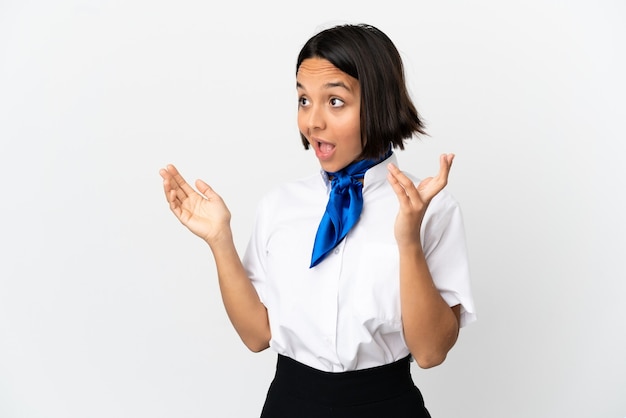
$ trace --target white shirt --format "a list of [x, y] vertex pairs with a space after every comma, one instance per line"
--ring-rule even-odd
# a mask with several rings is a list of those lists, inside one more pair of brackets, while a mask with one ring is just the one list
[[[324, 172], [279, 186], [264, 197], [259, 204], [254, 229], [243, 259], [244, 265], [268, 313], [271, 332], [270, 346], [278, 353], [320, 370], [339, 372], [389, 364], [410, 354], [403, 337], [399, 288], [399, 256], [394, 233], [394, 225], [399, 206], [396, 194], [386, 179], [388, 162], [398, 163], [393, 154], [389, 159], [368, 170], [363, 181], [363, 211], [357, 224], [327, 257], [314, 268], [309, 268], [314, 239], [329, 197], [330, 183]], [[426, 259], [435, 284], [445, 301], [451, 306], [461, 304], [461, 327], [476, 319], [470, 287], [468, 261], [463, 223], [459, 205], [444, 188], [431, 202], [422, 223], [421, 236]], [[406, 173], [417, 185], [420, 180]]]

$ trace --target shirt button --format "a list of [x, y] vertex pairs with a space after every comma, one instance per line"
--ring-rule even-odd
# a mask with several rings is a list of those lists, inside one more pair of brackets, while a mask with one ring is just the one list
[[339, 254], [340, 253], [340, 249], [338, 248], [336, 248], [334, 252], [335, 254]]

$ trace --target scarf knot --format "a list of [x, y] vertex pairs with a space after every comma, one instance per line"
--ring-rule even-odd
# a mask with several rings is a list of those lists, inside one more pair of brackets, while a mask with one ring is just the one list
[[352, 188], [362, 188], [362, 184], [359, 180], [352, 176], [340, 172], [338, 173], [332, 173], [333, 177], [331, 181], [331, 185], [332, 189], [338, 193], [342, 194]]
[[383, 158], [376, 160], [362, 160], [352, 163], [338, 172], [326, 172], [331, 179], [331, 190], [325, 212], [321, 220], [315, 239], [310, 268], [320, 263], [337, 245], [357, 222], [360, 216], [363, 206], [362, 190], [363, 186], [362, 180], [367, 170], [389, 157], [392, 153], [391, 148]]

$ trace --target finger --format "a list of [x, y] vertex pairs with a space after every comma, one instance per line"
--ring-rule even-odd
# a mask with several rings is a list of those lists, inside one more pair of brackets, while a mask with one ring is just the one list
[[440, 169], [437, 177], [439, 181], [437, 182], [443, 182], [443, 185], [447, 184], [448, 179], [450, 170], [455, 156], [454, 154], [442, 154], [440, 157]]
[[196, 192], [186, 181], [177, 169], [173, 164], [167, 164], [167, 170], [170, 174], [173, 180], [177, 186], [177, 192], [178, 198], [182, 200], [192, 194]]
[[217, 196], [217, 194], [207, 183], [202, 180], [198, 179], [195, 183], [196, 187], [199, 191], [203, 195], [208, 198], [213, 198], [211, 197]]
[[170, 199], [170, 194], [173, 190], [172, 185], [171, 187], [171, 182], [170, 178], [163, 175], [164, 180], [163, 181], [163, 188], [165, 195], [165, 196], [169, 203]]
[[165, 171], [162, 175], [164, 179], [163, 184], [164, 191], [168, 202], [172, 202], [176, 201], [180, 205], [187, 197], [187, 193], [184, 192], [179, 185], [171, 175]]
[[398, 198], [401, 204], [406, 204], [410, 203], [410, 198], [407, 192], [406, 187], [410, 187], [408, 185], [405, 187], [406, 181], [408, 178], [394, 165], [390, 163], [388, 166], [388, 173], [387, 178]]
[[403, 187], [407, 187], [414, 183], [396, 166], [392, 163], [389, 163], [388, 166], [389, 173], [395, 178], [397, 182], [401, 184]]
[[454, 154], [442, 154], [440, 157], [440, 168], [438, 174], [434, 177], [426, 178], [416, 187], [426, 203], [428, 202], [447, 185], [451, 165], [454, 158]]
[[171, 190], [168, 194], [168, 200], [171, 212], [172, 211], [180, 220], [180, 217], [182, 213], [181, 203], [177, 198], [175, 190]]
[[174, 176], [173, 166], [169, 165], [168, 164], [167, 168], [160, 169], [159, 173], [163, 179], [164, 188], [166, 195], [169, 195], [169, 192], [172, 190], [180, 189], [180, 187]]
[[388, 166], [389, 172], [393, 178], [397, 181], [402, 188], [403, 192], [411, 199], [418, 197], [418, 192], [413, 181], [396, 166], [391, 163]]
[[160, 174], [163, 179], [163, 188], [166, 200], [171, 204], [175, 201], [179, 204], [183, 203], [178, 198], [176, 189], [180, 189], [176, 183], [173, 179], [170, 173], [165, 169], [161, 169]]
[[441, 154], [439, 158], [440, 166], [439, 171], [436, 176], [429, 178], [423, 180], [417, 188], [422, 192], [427, 194], [426, 198], [430, 199], [447, 185], [450, 170], [454, 154]]
[[160, 175], [164, 180], [169, 177], [169, 173], [168, 172], [165, 168], [162, 168], [158, 170]]
[[170, 186], [171, 182], [170, 178], [163, 181], [164, 185], [164, 189], [166, 200], [167, 200], [169, 204], [171, 209], [173, 209], [173, 207], [179, 207], [182, 205], [182, 201], [179, 198], [175, 189], [174, 189]]

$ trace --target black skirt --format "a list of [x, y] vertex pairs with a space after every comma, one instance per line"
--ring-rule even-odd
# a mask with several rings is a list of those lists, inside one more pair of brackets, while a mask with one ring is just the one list
[[261, 418], [384, 418], [429, 418], [430, 414], [425, 407], [421, 393], [411, 378], [409, 357], [387, 365], [366, 369], [337, 373], [321, 371], [300, 363], [286, 356], [278, 355], [276, 374], [270, 386], [262, 412]]

